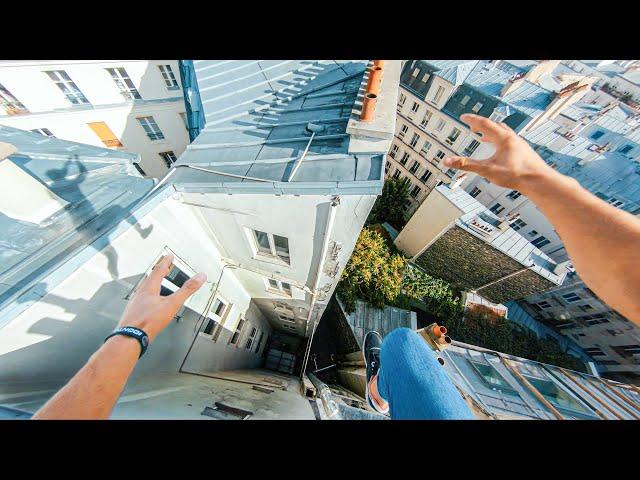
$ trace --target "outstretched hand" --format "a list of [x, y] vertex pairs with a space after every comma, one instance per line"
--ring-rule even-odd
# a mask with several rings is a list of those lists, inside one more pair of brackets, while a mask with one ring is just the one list
[[518, 190], [526, 194], [527, 188], [533, 186], [538, 178], [556, 173], [529, 145], [524, 139], [519, 136], [509, 127], [503, 123], [498, 123], [481, 116], [470, 114], [465, 114], [460, 117], [462, 121], [468, 124], [474, 133], [481, 133], [483, 142], [491, 142], [496, 148], [495, 153], [488, 159], [480, 160], [459, 156], [449, 157], [444, 160], [444, 164], [448, 167], [474, 172], [486, 178], [491, 182], [497, 185]]
[[160, 292], [162, 279], [170, 272], [174, 257], [171, 253], [163, 257], [156, 265], [149, 276], [140, 284], [133, 297], [129, 302], [118, 325], [119, 327], [130, 326], [136, 327], [145, 331], [149, 337], [150, 343], [167, 326], [185, 301], [203, 285], [206, 280], [206, 274], [200, 272], [185, 282], [181, 288], [169, 296], [161, 296]]

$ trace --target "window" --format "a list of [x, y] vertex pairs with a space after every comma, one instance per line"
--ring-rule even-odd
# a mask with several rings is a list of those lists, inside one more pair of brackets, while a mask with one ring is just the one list
[[405, 104], [407, 96], [402, 93], [400, 93], [398, 105], [403, 106]]
[[87, 124], [92, 131], [98, 136], [105, 146], [110, 147], [123, 147], [123, 145], [117, 137], [108, 126], [105, 122], [92, 122]]
[[596, 140], [600, 138], [604, 135], [604, 132], [600, 130], [597, 130], [592, 134], [590, 138], [593, 140]]
[[427, 110], [427, 111], [423, 117], [420, 124], [421, 127], [424, 128], [426, 127], [432, 116], [432, 112]]
[[581, 298], [574, 292], [569, 292], [571, 293], [564, 294], [563, 293], [562, 298], [569, 303], [573, 303], [580, 300]]
[[522, 220], [519, 218], [518, 218], [510, 224], [511, 227], [516, 231], [517, 231], [526, 226], [528, 224]]
[[387, 174], [389, 172], [390, 168], [390, 164], [389, 162], [385, 162], [385, 174]]
[[532, 243], [535, 247], [540, 248], [541, 248], [550, 243], [550, 239], [549, 241], [545, 236], [539, 236], [539, 237], [535, 239]]
[[539, 233], [535, 230], [533, 230], [529, 232], [528, 235], [530, 236], [534, 236], [538, 234]]
[[474, 198], [475, 198], [481, 193], [481, 189], [474, 187], [470, 193], [470, 196]]
[[217, 341], [223, 329], [222, 325], [225, 321], [226, 317], [230, 310], [230, 305], [220, 298], [216, 298], [212, 307], [207, 316], [207, 323], [203, 332], [204, 333], [212, 336], [213, 341]]
[[24, 113], [28, 113], [28, 109], [1, 84], [0, 85], [0, 104], [8, 115], [14, 115]]
[[461, 132], [458, 128], [453, 128], [453, 129], [448, 137], [447, 136], [446, 143], [447, 143], [451, 145], [452, 144], [457, 140]]
[[476, 113], [483, 107], [483, 103], [479, 102], [477, 102], [472, 108], [471, 110], [475, 113]]
[[471, 360], [468, 360], [471, 365], [481, 378], [489, 387], [494, 388], [502, 389], [508, 392], [513, 392], [512, 388], [500, 373], [493, 366], [483, 363]]
[[408, 153], [406, 152], [404, 152], [402, 158], [400, 159], [400, 163], [404, 166], [406, 166], [406, 164], [410, 157]]
[[537, 303], [538, 306], [543, 309], [551, 308], [551, 304], [549, 302], [545, 301], [542, 301]]
[[392, 158], [396, 158], [396, 155], [399, 149], [398, 145], [394, 144], [393, 144], [389, 153], [389, 154]]
[[254, 327], [252, 327], [252, 329], [247, 340], [245, 344], [245, 349], [250, 350], [253, 344], [254, 339], [257, 332], [257, 329]]
[[490, 208], [490, 211], [497, 215], [501, 213], [505, 208], [499, 203], [497, 203]]
[[106, 68], [107, 71], [111, 76], [114, 81], [118, 87], [123, 97], [127, 100], [138, 99], [142, 98], [139, 93], [129, 76], [124, 68]]
[[170, 65], [157, 65], [161, 73], [166, 85], [169, 90], [179, 89], [179, 86], [175, 76]]
[[437, 90], [433, 98], [433, 103], [438, 103], [442, 97], [443, 94], [445, 89], [441, 86], [438, 86]]
[[456, 172], [456, 170], [454, 169], [448, 169], [445, 173], [448, 177], [453, 178], [455, 176]]
[[607, 202], [612, 205], [616, 207], [622, 207], [624, 204], [625, 203], [613, 197], [611, 197]]
[[410, 171], [410, 173], [415, 175], [420, 165], [418, 161], [414, 161], [414, 162], [409, 171]]
[[419, 194], [421, 190], [422, 189], [418, 186], [414, 186], [410, 193], [411, 197], [416, 198]]
[[532, 386], [537, 390], [551, 403], [557, 407], [570, 409], [574, 411], [587, 413], [585, 409], [567, 393], [550, 380], [536, 378], [529, 376], [525, 376]]
[[414, 102], [411, 109], [411, 112], [416, 113], [417, 113], [419, 109], [419, 105], [418, 102]]
[[398, 136], [400, 139], [404, 138], [404, 137], [408, 130], [408, 126], [404, 124], [403, 124], [398, 135]]
[[229, 344], [237, 344], [238, 341], [241, 335], [244, 325], [246, 321], [244, 318], [240, 318], [240, 319], [236, 328], [236, 329], [229, 342]]
[[399, 171], [401, 170], [397, 169], [396, 170], [393, 175], [392, 178], [398, 180], [400, 177], [401, 172]]
[[588, 304], [583, 304], [585, 305], [580, 305], [579, 308], [583, 311], [588, 311], [593, 309], [593, 307], [592, 306]]
[[417, 78], [418, 75], [420, 70], [418, 68], [414, 68], [413, 72], [412, 73], [412, 77]]
[[251, 230], [254, 238], [258, 254], [278, 258], [288, 264], [290, 263], [289, 243], [286, 237], [281, 236], [256, 230]]
[[465, 95], [461, 101], [462, 102], [460, 102], [463, 107], [466, 106], [471, 97], [469, 95]]
[[282, 327], [288, 330], [295, 331], [296, 331], [296, 329], [295, 325], [285, 324], [283, 324]]
[[446, 124], [445, 120], [443, 119], [439, 119], [438, 125], [436, 127], [436, 131], [441, 132], [444, 128]]
[[629, 152], [633, 149], [633, 146], [628, 144], [627, 144], [623, 146], [619, 149], [619, 151], [620, 153], [625, 154]]
[[514, 200], [521, 196], [521, 194], [520, 192], [516, 190], [512, 190], [508, 195], [507, 193], [507, 198], [509, 198], [512, 200]]
[[149, 139], [153, 141], [156, 140], [161, 140], [165, 138], [163, 134], [152, 116], [148, 116], [144, 117], [138, 117], [137, 119], [138, 121], [144, 129]]
[[480, 144], [480, 142], [474, 139], [467, 146], [463, 152], [464, 157], [465, 156], [471, 156], [475, 151]]
[[85, 104], [89, 104], [89, 102], [74, 82], [70, 78], [64, 70], [57, 70], [55, 71], [47, 71], [45, 72], [64, 94], [68, 101], [75, 105]]
[[446, 155], [444, 151], [438, 150], [439, 151], [435, 154], [435, 158], [439, 159], [438, 160], [438, 161], [444, 159]]
[[423, 145], [421, 150], [423, 153], [427, 153], [431, 147], [432, 145], [430, 142], [426, 141], [425, 141]]
[[414, 133], [412, 139], [410, 143], [410, 145], [413, 149], [415, 147], [420, 138], [419, 135]]
[[284, 314], [279, 314], [278, 316], [281, 321], [287, 323], [295, 324], [296, 322], [294, 317], [290, 315]]
[[426, 170], [423, 174], [420, 179], [421, 182], [426, 183], [429, 178], [431, 177], [432, 173], [428, 170]]
[[165, 152], [160, 152], [159, 154], [162, 158], [167, 168], [170, 168], [177, 159], [177, 158], [173, 151], [167, 151]]
[[591, 356], [605, 356], [606, 354], [598, 347], [590, 347], [584, 349], [587, 354]]
[[494, 121], [496, 122], [500, 122], [505, 119], [505, 115], [502, 113], [494, 110], [492, 114], [491, 114], [489, 118]]
[[267, 281], [267, 290], [286, 295], [290, 297], [292, 295], [291, 284], [270, 278]]
[[640, 354], [640, 345], [627, 345], [623, 346], [615, 347], [615, 348], [622, 350], [627, 356], [634, 355]]
[[54, 137], [54, 136], [50, 130], [46, 128], [39, 128], [37, 129], [32, 129], [31, 131], [35, 133], [38, 133], [45, 136], [50, 137]]
[[264, 336], [264, 331], [261, 331], [256, 346], [255, 353], [258, 353], [260, 350]]

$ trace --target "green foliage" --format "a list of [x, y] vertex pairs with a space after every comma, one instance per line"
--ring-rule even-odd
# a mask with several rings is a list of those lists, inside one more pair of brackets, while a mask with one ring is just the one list
[[454, 293], [449, 284], [440, 278], [433, 277], [412, 265], [410, 265], [406, 268], [402, 288], [403, 293], [412, 298], [422, 300], [429, 312], [439, 318], [445, 320], [459, 316], [462, 312], [462, 308], [460, 300]]
[[404, 207], [409, 195], [409, 182], [405, 179], [399, 180], [391, 178], [385, 181], [382, 193], [377, 199], [370, 213], [367, 223], [372, 224], [387, 222], [398, 230], [402, 229], [406, 223]]
[[385, 239], [372, 228], [364, 228], [361, 232], [356, 243], [353, 253], [342, 274], [337, 291], [348, 312], [352, 312], [355, 307], [355, 299], [359, 298], [368, 302], [378, 308], [383, 308], [385, 304], [392, 304], [401, 291], [403, 274], [406, 264], [406, 259], [401, 255], [391, 251]]

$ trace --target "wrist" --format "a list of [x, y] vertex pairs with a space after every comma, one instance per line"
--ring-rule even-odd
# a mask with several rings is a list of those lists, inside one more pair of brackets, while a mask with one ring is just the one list
[[545, 164], [543, 168], [539, 168], [532, 172], [522, 177], [517, 188], [520, 192], [531, 199], [543, 195], [551, 193], [566, 179], [571, 180], [569, 177], [566, 177], [547, 165]]

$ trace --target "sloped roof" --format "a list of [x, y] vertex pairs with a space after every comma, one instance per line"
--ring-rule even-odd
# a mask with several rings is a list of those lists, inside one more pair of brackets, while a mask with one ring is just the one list
[[[459, 85], [464, 82], [467, 77], [476, 65], [477, 65], [478, 61], [444, 61], [440, 62], [436, 61], [432, 61], [433, 66], [442, 66], [442, 69], [436, 72], [435, 75], [442, 78], [455, 85]], [[451, 66], [444, 66], [451, 62]], [[438, 65], [439, 62], [442, 65]]]
[[[368, 189], [378, 194], [383, 178], [383, 160], [385, 152], [372, 144], [370, 153], [349, 154], [350, 136], [346, 130], [358, 97], [362, 92], [367, 61], [327, 60], [281, 60], [243, 61], [194, 61], [193, 66], [206, 122], [199, 135], [179, 159], [171, 181], [179, 189], [189, 185], [199, 185], [209, 191], [241, 191], [246, 193], [270, 190], [293, 193], [328, 190], [348, 192], [350, 188]], [[289, 182], [289, 177], [307, 147], [306, 158]], [[309, 123], [320, 129], [309, 145], [311, 134], [306, 128]]]

